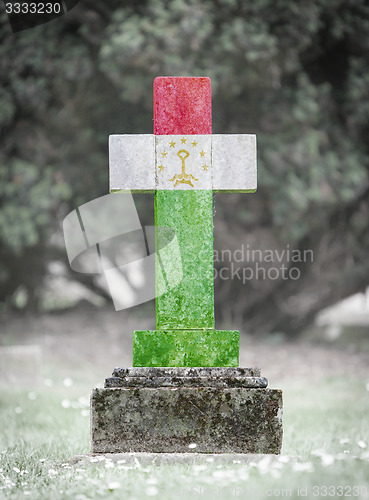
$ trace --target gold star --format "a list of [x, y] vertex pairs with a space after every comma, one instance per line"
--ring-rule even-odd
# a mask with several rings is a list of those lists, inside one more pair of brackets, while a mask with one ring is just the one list
[[164, 159], [166, 157], [168, 153], [166, 152], [162, 152], [164, 153], [161, 153]]
[[192, 146], [194, 147], [198, 144], [195, 140], [192, 142]]
[[182, 145], [183, 144], [186, 144], [187, 139], [183, 137], [181, 140]]
[[164, 168], [166, 168], [162, 165], [158, 165], [159, 171], [160, 172], [164, 171]]
[[172, 148], [173, 147], [174, 149], [175, 145], [175, 142], [172, 140], [170, 143], [170, 147]]
[[200, 152], [200, 156], [203, 157], [204, 157], [206, 153], [202, 150], [202, 152]]
[[205, 165], [202, 166], [203, 170], [206, 171], [208, 170], [208, 167], [205, 162]]

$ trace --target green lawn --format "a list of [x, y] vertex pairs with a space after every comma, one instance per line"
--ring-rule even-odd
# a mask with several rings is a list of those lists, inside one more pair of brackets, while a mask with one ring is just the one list
[[369, 394], [365, 381], [333, 378], [313, 387], [298, 381], [284, 387], [284, 437], [283, 454], [279, 459], [257, 458], [249, 464], [235, 463], [223, 466], [209, 456], [195, 465], [146, 465], [136, 461], [132, 464], [114, 463], [109, 460], [70, 465], [71, 456], [89, 453], [89, 426], [88, 403], [90, 387], [82, 386], [44, 388], [37, 391], [0, 391], [0, 498], [65, 499], [81, 500], [90, 498], [133, 499], [156, 497], [161, 499], [190, 498], [212, 499], [290, 497], [288, 498], [341, 497], [369, 498]]

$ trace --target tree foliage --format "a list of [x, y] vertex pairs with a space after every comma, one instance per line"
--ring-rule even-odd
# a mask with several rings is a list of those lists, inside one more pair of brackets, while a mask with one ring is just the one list
[[[369, 136], [369, 8], [364, 0], [309, 0], [305, 2], [291, 2], [287, 0], [193, 0], [107, 1], [102, 5], [86, 0], [65, 16], [51, 23], [12, 36], [2, 17], [0, 117], [1, 135], [0, 300], [6, 300], [22, 282], [35, 298], [49, 259], [61, 258], [50, 237], [57, 229], [57, 222], [71, 208], [107, 192], [107, 137], [109, 133], [151, 133], [152, 83], [156, 75], [210, 76], [212, 80], [214, 133], [256, 133], [258, 137], [259, 190], [256, 195], [218, 195], [216, 199], [216, 247], [236, 249], [242, 244], [255, 248], [276, 248], [313, 249], [314, 263], [287, 263], [300, 268], [301, 280], [249, 280], [245, 285], [239, 279], [217, 282], [216, 300], [219, 320], [241, 322], [249, 331], [268, 330], [293, 332], [306, 324], [320, 308], [364, 287], [369, 282], [368, 250]], [[38, 254], [33, 261], [38, 271], [27, 281], [28, 255]]]

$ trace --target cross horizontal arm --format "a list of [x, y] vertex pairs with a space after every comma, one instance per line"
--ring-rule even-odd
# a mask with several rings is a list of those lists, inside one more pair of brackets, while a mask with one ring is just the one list
[[109, 184], [110, 192], [122, 190], [124, 191], [143, 192], [150, 192], [155, 191], [155, 136], [151, 134], [123, 135], [109, 135]]
[[250, 134], [214, 134], [212, 137], [212, 157], [213, 179], [213, 191], [240, 192], [255, 192], [257, 188], [257, 169], [256, 146], [256, 135]]
[[110, 135], [109, 143], [110, 192], [122, 190], [137, 192], [153, 192], [157, 190], [209, 190], [231, 192], [254, 192], [257, 188], [256, 136], [251, 134], [175, 135], [159, 135], [144, 134], [140, 135]]

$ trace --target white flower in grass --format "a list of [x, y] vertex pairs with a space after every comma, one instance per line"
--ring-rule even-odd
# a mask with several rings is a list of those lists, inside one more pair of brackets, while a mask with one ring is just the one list
[[64, 408], [69, 408], [71, 405], [70, 401], [66, 399], [61, 402], [61, 406]]
[[328, 466], [332, 465], [335, 461], [335, 457], [332, 455], [329, 454], [325, 454], [321, 456], [321, 464], [324, 466]]
[[273, 478], [276, 479], [280, 478], [281, 476], [281, 472], [279, 470], [275, 469], [271, 469], [270, 473]]
[[212, 457], [208, 457], [206, 460], [206, 462], [210, 463], [214, 462], [214, 458]]
[[118, 470], [133, 470], [133, 467], [130, 467], [126, 465], [119, 465], [117, 466]]
[[121, 459], [117, 461], [117, 464], [121, 464], [126, 463], [126, 460], [125, 459]]
[[349, 438], [341, 438], [339, 441], [339, 443], [343, 445], [344, 444], [350, 443], [349, 442]]
[[59, 473], [54, 469], [49, 469], [48, 472], [49, 477], [54, 477]]
[[121, 486], [121, 484], [119, 482], [115, 481], [108, 483], [108, 487], [109, 491], [113, 491], [120, 488]]
[[44, 383], [47, 387], [51, 387], [53, 386], [53, 382], [52, 379], [48, 378], [46, 378], [45, 380], [44, 378]]
[[316, 449], [311, 452], [311, 455], [317, 456], [321, 456], [325, 454], [326, 453], [325, 450], [321, 449]]
[[15, 483], [10, 480], [10, 478], [6, 477], [5, 476], [4, 483], [5, 487], [10, 488], [13, 486], [15, 486]]
[[193, 470], [196, 471], [200, 471], [207, 470], [207, 465], [203, 464], [198, 464], [193, 465]]
[[88, 407], [90, 406], [90, 402], [88, 397], [83, 396], [78, 398], [78, 401], [81, 407]]
[[269, 470], [272, 458], [269, 456], [264, 456], [257, 464], [257, 468], [258, 468], [260, 473], [263, 474], [267, 473]]
[[243, 467], [239, 469], [238, 472], [239, 479], [242, 481], [247, 481], [249, 478], [249, 472], [247, 468], [248, 467]]
[[154, 477], [150, 477], [146, 480], [147, 484], [154, 485], [158, 483], [158, 480]]
[[[206, 474], [201, 478], [201, 482], [204, 484], [209, 484], [213, 485], [214, 484], [214, 480], [212, 476], [210, 474]], [[188, 476], [181, 476], [179, 477], [185, 481], [189, 480], [188, 479]]]
[[213, 471], [212, 476], [216, 479], [227, 480], [231, 482], [236, 482], [238, 478], [237, 477], [236, 471], [233, 469], [224, 469], [220, 470], [217, 470]]
[[95, 457], [92, 457], [90, 460], [91, 463], [95, 463], [100, 461], [99, 458]]
[[22, 493], [27, 496], [32, 494], [31, 493], [31, 492], [27, 490], [26, 490]]
[[106, 461], [105, 466], [105, 468], [114, 468], [114, 463], [110, 461]]
[[226, 471], [222, 470], [216, 470], [212, 472], [212, 476], [215, 478], [224, 478]]
[[345, 460], [347, 459], [347, 455], [344, 453], [337, 453], [339, 454], [335, 455], [335, 459], [338, 460]]
[[367, 445], [364, 441], [360, 440], [357, 443], [360, 448], [364, 449], [368, 446]]
[[19, 407], [16, 407], [14, 411], [15, 411], [16, 414], [21, 414], [23, 410], [22, 409], [22, 408], [18, 406]]
[[90, 415], [90, 411], [86, 409], [82, 409], [84, 410], [81, 410], [81, 416], [86, 417], [88, 417]]
[[43, 458], [39, 459], [40, 464], [41, 463], [43, 463], [47, 460], [44, 458]]
[[73, 381], [72, 379], [68, 377], [63, 380], [63, 385], [66, 387], [71, 387], [73, 385]]
[[369, 381], [366, 385], [366, 390], [369, 391]]
[[28, 398], [31, 400], [36, 400], [37, 398], [37, 394], [34, 392], [29, 392], [28, 394]]
[[13, 467], [13, 471], [14, 471], [19, 474], [21, 472], [19, 468], [15, 467]]
[[188, 448], [190, 449], [194, 449], [198, 446], [197, 445], [196, 443], [192, 443], [188, 445]]
[[276, 461], [272, 464], [273, 469], [281, 470], [283, 467], [283, 463]]
[[297, 462], [292, 465], [292, 469], [297, 472], [313, 472], [314, 470], [313, 464], [310, 462], [306, 462], [300, 463], [302, 462]]
[[159, 490], [154, 486], [150, 486], [150, 487], [146, 489], [146, 495], [149, 496], [156, 496], [158, 494]]
[[277, 457], [278, 462], [283, 463], [289, 463], [290, 459], [291, 458], [285, 455], [280, 455], [279, 457], [278, 455], [278, 459]]

